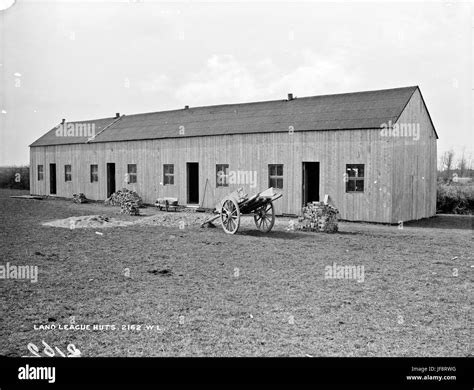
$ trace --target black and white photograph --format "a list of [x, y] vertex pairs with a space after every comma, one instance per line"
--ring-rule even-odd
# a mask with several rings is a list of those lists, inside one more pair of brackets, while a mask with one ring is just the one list
[[474, 210], [473, 3], [469, 1], [314, 1], [0, 0], [0, 387], [98, 383], [231, 383], [377, 383], [450, 388], [473, 383], [472, 370], [466, 369], [473, 353]]

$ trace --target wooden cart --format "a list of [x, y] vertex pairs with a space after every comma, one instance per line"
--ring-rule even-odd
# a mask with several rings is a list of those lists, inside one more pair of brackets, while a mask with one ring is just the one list
[[273, 204], [274, 201], [280, 198], [282, 194], [276, 192], [272, 187], [262, 192], [249, 197], [243, 193], [241, 188], [224, 198], [219, 207], [215, 212], [218, 214], [206, 220], [201, 226], [202, 226], [215, 220], [220, 219], [224, 231], [229, 234], [235, 234], [238, 230], [240, 226], [240, 217], [243, 215], [253, 215], [257, 229], [263, 232], [270, 232], [275, 222], [275, 210]]

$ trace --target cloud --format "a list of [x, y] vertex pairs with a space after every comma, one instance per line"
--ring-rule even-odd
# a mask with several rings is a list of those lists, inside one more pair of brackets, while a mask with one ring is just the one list
[[231, 101], [247, 100], [257, 94], [255, 79], [256, 75], [247, 67], [240, 63], [231, 55], [212, 55], [206, 62], [204, 69], [188, 76], [187, 81], [177, 87], [175, 93], [176, 100], [184, 101], [199, 105], [213, 103], [223, 103]]
[[0, 0], [0, 11], [6, 10], [7, 9], [11, 7], [15, 2], [15, 0]]
[[164, 74], [154, 75], [151, 80], [146, 80], [139, 82], [139, 89], [143, 92], [156, 92], [160, 91], [160, 92], [164, 91], [169, 92], [172, 88], [171, 80], [168, 76]]
[[344, 62], [343, 58], [323, 58], [309, 50], [303, 50], [294, 56], [299, 65], [292, 69], [285, 68], [276, 64], [270, 59], [264, 59], [249, 64], [241, 63], [232, 55], [213, 55], [207, 60], [203, 69], [189, 75], [175, 87], [173, 93], [176, 100], [198, 105], [273, 99], [285, 98], [287, 93], [291, 92], [298, 96], [307, 96], [335, 92], [347, 92], [357, 84], [358, 78], [351, 70], [342, 65]]
[[309, 50], [304, 50], [300, 55], [299, 61], [300, 65], [288, 72], [278, 71], [269, 82], [268, 87], [272, 94], [282, 95], [287, 92], [291, 92], [298, 96], [307, 96], [332, 93], [345, 92], [349, 92], [354, 89], [358, 81], [358, 78], [354, 71], [344, 66], [345, 62], [343, 56], [339, 54], [333, 57], [322, 57]]

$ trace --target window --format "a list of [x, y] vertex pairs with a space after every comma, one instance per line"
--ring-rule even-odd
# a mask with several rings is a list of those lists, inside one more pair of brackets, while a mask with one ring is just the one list
[[364, 192], [364, 164], [346, 164], [346, 172], [344, 176], [346, 183], [346, 192]]
[[127, 168], [128, 178], [128, 182], [129, 184], [133, 183], [137, 183], [137, 165], [135, 164], [128, 164]]
[[98, 165], [91, 165], [90, 168], [90, 179], [91, 183], [96, 182], [98, 182]]
[[174, 164], [164, 164], [163, 167], [163, 185], [174, 185]]
[[38, 165], [37, 179], [38, 181], [42, 181], [44, 178], [44, 174], [43, 165]]
[[283, 164], [270, 164], [268, 165], [269, 173], [269, 187], [271, 187], [279, 189], [283, 189]]
[[229, 185], [228, 177], [229, 171], [229, 164], [216, 164], [216, 187], [228, 187]]
[[72, 181], [72, 173], [71, 165], [65, 165], [65, 182]]

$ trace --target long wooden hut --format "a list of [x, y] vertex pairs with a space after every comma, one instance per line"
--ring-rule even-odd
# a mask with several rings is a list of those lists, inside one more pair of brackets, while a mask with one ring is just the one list
[[294, 97], [290, 94], [283, 100], [186, 108], [175, 110], [129, 115], [116, 115], [109, 118], [69, 122], [63, 121], [30, 145], [30, 181], [32, 194], [71, 197], [73, 193], [83, 193], [90, 199], [103, 200], [116, 190], [124, 187], [137, 191], [148, 204], [160, 197], [177, 197], [180, 204], [212, 208], [228, 193], [241, 187], [250, 195], [272, 186], [283, 192], [284, 197], [275, 204], [277, 214], [300, 214], [302, 206], [308, 202], [320, 200], [328, 193], [344, 220], [395, 223], [434, 216], [436, 209], [436, 142], [438, 137], [419, 88], [415, 86], [393, 89], [307, 97]]

